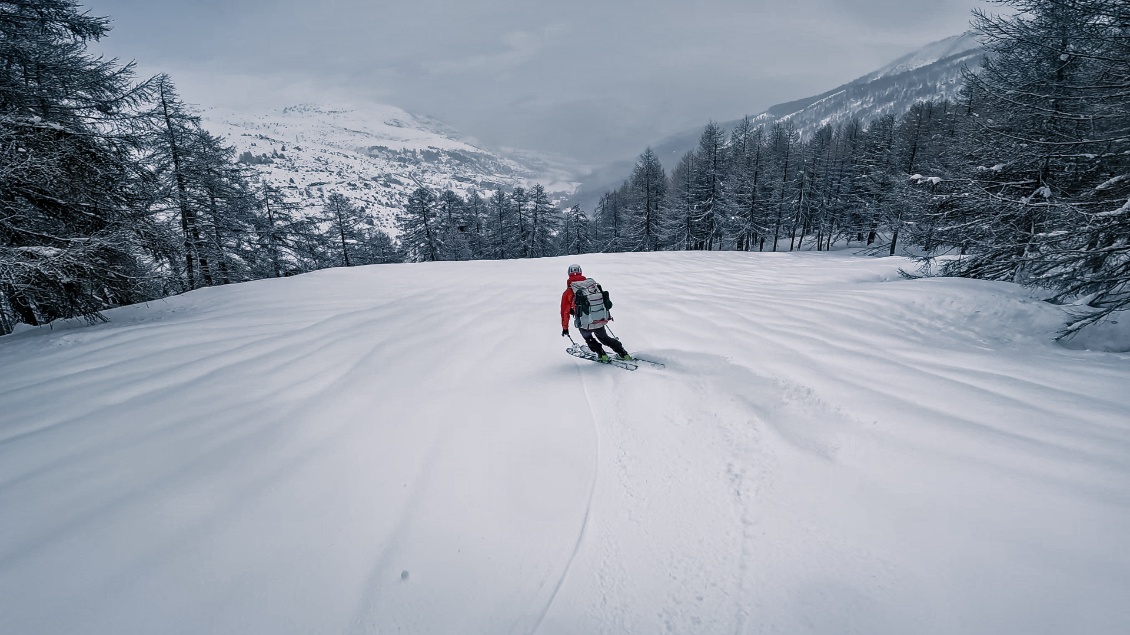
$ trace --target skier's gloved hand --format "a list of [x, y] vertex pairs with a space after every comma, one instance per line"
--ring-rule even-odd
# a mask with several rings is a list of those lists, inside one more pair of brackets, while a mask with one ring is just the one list
[[567, 328], [562, 330], [562, 337], [564, 337], [568, 336], [569, 332]]

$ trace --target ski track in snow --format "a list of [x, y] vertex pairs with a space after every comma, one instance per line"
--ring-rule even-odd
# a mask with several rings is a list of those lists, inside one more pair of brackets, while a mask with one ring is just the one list
[[[538, 616], [531, 633], [537, 633], [557, 597], [582, 546], [592, 512], [592, 507], [597, 485], [597, 475], [600, 462], [600, 434], [596, 424], [597, 420], [597, 414], [593, 406], [592, 398], [580, 367], [578, 367], [578, 377], [582, 387], [592, 423], [595, 441], [594, 448], [594, 466], [592, 480], [581, 526], [574, 549], [564, 567], [561, 575], [554, 587], [544, 608]], [[516, 632], [516, 624], [509, 632]]]
[[[1121, 633], [1130, 621], [1130, 556], [1124, 548], [1130, 526], [1130, 355], [1064, 349], [1050, 340], [1064, 313], [1012, 285], [952, 279], [900, 280], [906, 261], [833, 254], [662, 253], [583, 256], [535, 260], [362, 267], [206, 290], [109, 312], [110, 323], [27, 330], [0, 342], [0, 631], [18, 633], [216, 632], [471, 633]], [[667, 365], [629, 373], [565, 355], [555, 326], [566, 265], [575, 260], [613, 293], [616, 332], [630, 350]]]

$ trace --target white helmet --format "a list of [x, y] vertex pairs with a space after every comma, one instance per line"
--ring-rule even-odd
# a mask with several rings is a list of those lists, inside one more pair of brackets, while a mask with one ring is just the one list
[[576, 264], [571, 264], [568, 268], [568, 274], [571, 275], [577, 274], [581, 274], [582, 272], [580, 265]]

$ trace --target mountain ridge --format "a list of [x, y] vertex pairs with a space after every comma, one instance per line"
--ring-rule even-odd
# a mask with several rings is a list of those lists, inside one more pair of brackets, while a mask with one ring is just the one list
[[461, 196], [540, 182], [551, 192], [563, 197], [575, 187], [566, 170], [547, 160], [535, 162], [530, 157], [484, 149], [460, 138], [458, 131], [438, 120], [384, 104], [349, 106], [305, 102], [283, 106], [238, 111], [213, 107], [202, 108], [199, 113], [204, 127], [234, 147], [242, 162], [255, 167], [258, 181], [279, 188], [290, 203], [309, 214], [318, 211], [329, 193], [338, 192], [370, 210], [375, 225], [393, 236], [397, 233], [395, 219], [413, 190], [422, 185], [437, 191], [451, 189]]

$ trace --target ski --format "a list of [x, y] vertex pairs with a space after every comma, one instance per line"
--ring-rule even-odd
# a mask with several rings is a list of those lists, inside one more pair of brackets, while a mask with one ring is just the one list
[[632, 361], [647, 364], [656, 369], [665, 369], [665, 364], [651, 360], [637, 357], [633, 355], [632, 357]]
[[582, 359], [618, 367], [630, 371], [638, 370], [638, 366], [634, 361], [622, 360], [611, 356], [607, 362], [601, 362], [596, 354], [585, 347], [580, 347], [572, 346], [564, 350], [569, 354]]
[[[631, 359], [619, 359], [612, 357], [617, 362], [625, 362], [629, 364], [634, 364], [638, 367], [641, 364], [645, 364], [660, 371], [668, 365], [661, 362], [657, 362], [653, 359], [644, 359], [633, 355]], [[592, 359], [595, 363], [598, 357], [586, 346], [581, 343], [581, 345], [574, 345], [569, 348], [565, 349], [568, 354], [587, 359]], [[579, 350], [582, 355], [575, 355], [571, 349]]]

